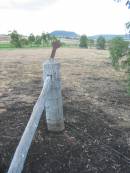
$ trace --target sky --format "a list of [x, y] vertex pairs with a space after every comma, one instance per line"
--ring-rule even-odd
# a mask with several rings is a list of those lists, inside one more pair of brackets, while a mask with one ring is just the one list
[[40, 34], [43, 32], [51, 32], [55, 30], [73, 31], [81, 35], [86, 34], [87, 36], [101, 34], [126, 34], [125, 23], [130, 21], [130, 10], [125, 5], [125, 0], [121, 0], [124, 2], [118, 3], [114, 2], [114, 0], [0, 0], [0, 34], [8, 34], [10, 31], [17, 30], [19, 34], [28, 35], [33, 32], [36, 35]]

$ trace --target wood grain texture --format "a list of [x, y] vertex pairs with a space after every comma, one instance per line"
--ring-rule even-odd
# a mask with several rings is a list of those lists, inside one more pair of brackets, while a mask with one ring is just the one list
[[52, 81], [51, 85], [51, 89], [49, 90], [47, 99], [45, 104], [46, 114], [47, 127], [49, 131], [56, 132], [63, 131], [64, 129], [63, 109], [62, 99], [61, 90], [60, 70], [60, 63], [59, 63], [54, 59], [49, 59], [44, 65], [44, 78], [45, 80], [47, 76], [51, 76]]
[[16, 150], [10, 166], [8, 173], [21, 173], [23, 169], [24, 163], [26, 159], [27, 154], [30, 147], [31, 143], [33, 139], [33, 137], [38, 126], [42, 113], [44, 109], [44, 107], [48, 92], [50, 88], [51, 84], [51, 77], [49, 76], [47, 76], [44, 82], [43, 88], [39, 97], [33, 109], [31, 116], [23, 134], [18, 146]]

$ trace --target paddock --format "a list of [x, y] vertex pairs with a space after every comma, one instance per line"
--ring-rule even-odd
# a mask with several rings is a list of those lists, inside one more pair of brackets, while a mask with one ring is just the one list
[[[63, 48], [57, 51], [57, 59], [61, 64], [61, 78], [62, 84], [63, 106], [65, 121], [65, 128], [64, 132], [55, 134], [47, 132], [45, 116], [42, 117], [29, 151], [23, 172], [26, 173], [38, 173], [47, 172], [51, 173], [64, 172], [66, 173], [71, 172], [79, 173], [79, 170], [83, 172], [87, 171], [94, 172], [122, 172], [127, 173], [130, 168], [129, 149], [129, 140], [130, 135], [129, 131], [130, 117], [130, 98], [127, 94], [126, 87], [126, 74], [122, 71], [115, 71], [110, 64], [109, 55], [107, 51], [103, 51], [90, 49], [83, 49]], [[11, 160], [31, 114], [33, 107], [41, 91], [43, 83], [42, 80], [42, 65], [44, 61], [46, 61], [50, 54], [51, 49], [18, 49], [16, 50], [2, 50], [0, 56], [0, 140], [0, 153], [2, 160], [0, 167], [0, 173], [6, 172], [8, 170]]]

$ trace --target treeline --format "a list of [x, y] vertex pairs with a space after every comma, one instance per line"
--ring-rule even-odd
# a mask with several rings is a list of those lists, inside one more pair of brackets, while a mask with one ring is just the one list
[[102, 36], [100, 36], [96, 39], [98, 40], [89, 39], [86, 35], [82, 35], [80, 38], [80, 40], [79, 47], [84, 48], [93, 48], [102, 49], [100, 50], [108, 49], [109, 45], [110, 45], [110, 41], [106, 41], [104, 37]]
[[47, 47], [51, 46], [51, 43], [56, 40], [58, 39], [56, 37], [51, 35], [47, 33], [43, 33], [40, 35], [36, 35], [36, 36], [32, 33], [27, 37], [26, 35], [26, 37], [22, 35], [21, 35], [16, 31], [15, 30], [9, 34], [10, 36], [10, 42], [12, 46], [17, 48], [26, 47]]

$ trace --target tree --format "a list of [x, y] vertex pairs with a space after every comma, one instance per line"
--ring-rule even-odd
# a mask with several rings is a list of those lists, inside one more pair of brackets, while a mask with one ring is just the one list
[[28, 38], [29, 43], [31, 43], [31, 46], [34, 41], [35, 43], [35, 35], [34, 37], [33, 33], [31, 33]]
[[46, 33], [46, 41], [47, 47], [51, 41], [51, 37], [49, 33]]
[[28, 39], [24, 38], [22, 38], [21, 37], [20, 42], [22, 46], [26, 45], [30, 44], [29, 43]]
[[[127, 58], [123, 63], [123, 67], [126, 68], [127, 68], [128, 76], [128, 93], [130, 96], [130, 47], [128, 44], [128, 49], [126, 57]], [[126, 30], [127, 28], [129, 35], [130, 33], [130, 22], [127, 22], [126, 25]], [[130, 0], [125, 0], [125, 3], [128, 8], [129, 10], [130, 8]], [[113, 0], [117, 2], [123, 1], [121, 0]]]
[[44, 46], [48, 46], [52, 39], [51, 35], [48, 33], [42, 33], [41, 37], [43, 46], [46, 45]]
[[58, 41], [57, 40], [56, 36], [53, 35], [51, 36], [52, 38], [53, 43], [54, 41]]
[[97, 49], [105, 49], [105, 45], [106, 41], [104, 37], [103, 36], [99, 36], [97, 39], [96, 46]]
[[42, 37], [37, 35], [35, 38], [35, 44], [37, 45], [41, 45], [41, 41], [42, 39], [40, 38]]
[[15, 29], [11, 34], [10, 32], [10, 35], [11, 41], [10, 41], [13, 46], [17, 48], [21, 48], [22, 46], [20, 41], [21, 37]]
[[[125, 3], [128, 8], [129, 10], [130, 8], [130, 0], [125, 0]], [[119, 2], [123, 1], [121, 0], [115, 0], [113, 1]]]
[[127, 55], [128, 49], [128, 42], [123, 40], [124, 39], [120, 37], [116, 37], [111, 41], [109, 51], [110, 49], [110, 57], [112, 61], [112, 65], [116, 68], [118, 68], [119, 62], [120, 59], [125, 55]]
[[47, 40], [46, 35], [45, 33], [42, 33], [41, 38], [41, 40], [44, 47], [44, 43], [45, 44]]
[[88, 39], [88, 45], [90, 48], [94, 47], [94, 40], [92, 39]]
[[79, 46], [82, 48], [88, 48], [88, 39], [86, 35], [82, 35], [80, 38], [80, 42]]
[[51, 43], [55, 41], [57, 41], [57, 39], [54, 35], [50, 35], [50, 41]]

